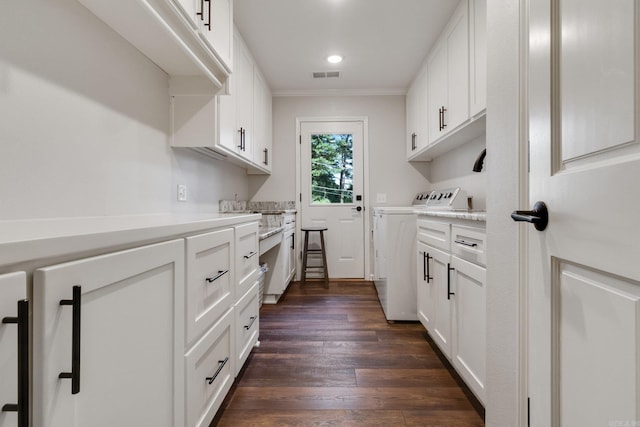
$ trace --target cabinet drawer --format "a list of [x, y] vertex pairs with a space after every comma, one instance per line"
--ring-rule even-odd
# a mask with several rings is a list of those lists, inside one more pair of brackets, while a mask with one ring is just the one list
[[445, 223], [421, 219], [417, 221], [417, 240], [436, 248], [450, 251], [450, 246], [451, 228], [449, 223]]
[[233, 384], [234, 376], [232, 348], [233, 344], [232, 329], [233, 309], [229, 309], [222, 317], [185, 356], [186, 392], [186, 426], [193, 427], [204, 427], [209, 426], [222, 402]]
[[236, 257], [237, 286], [234, 292], [236, 300], [245, 294], [257, 279], [259, 259], [258, 250], [259, 252], [258, 226], [258, 222], [251, 223], [235, 227]]
[[486, 233], [484, 229], [453, 225], [451, 228], [451, 250], [454, 255], [460, 258], [479, 265], [486, 265]]
[[238, 302], [234, 307], [235, 325], [235, 337], [236, 341], [235, 366], [236, 370], [235, 375], [237, 376], [247, 358], [258, 339], [259, 333], [259, 301], [258, 294], [259, 286], [257, 281], [251, 288]]
[[234, 246], [234, 231], [231, 227], [223, 230], [186, 238], [187, 293], [186, 298], [187, 317], [186, 322], [186, 343], [190, 344], [212, 326], [215, 322], [233, 303], [233, 286], [235, 273], [233, 268]]

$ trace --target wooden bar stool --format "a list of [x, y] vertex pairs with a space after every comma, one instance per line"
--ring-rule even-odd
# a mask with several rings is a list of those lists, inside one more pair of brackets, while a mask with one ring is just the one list
[[[304, 233], [303, 259], [301, 284], [304, 285], [306, 281], [307, 270], [322, 269], [324, 276], [324, 281], [328, 286], [329, 280], [329, 276], [326, 257], [324, 235], [323, 233], [329, 229], [326, 227], [305, 227], [301, 228]], [[319, 232], [321, 245], [319, 249], [309, 249], [309, 232]], [[309, 253], [316, 254], [321, 254], [322, 258], [322, 265], [314, 266], [308, 266], [307, 263]]]

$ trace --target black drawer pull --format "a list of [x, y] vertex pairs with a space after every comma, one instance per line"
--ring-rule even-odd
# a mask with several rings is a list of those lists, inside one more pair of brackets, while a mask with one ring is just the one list
[[258, 253], [254, 251], [253, 251], [248, 254], [249, 255], [244, 255], [244, 259], [248, 259], [256, 255]]
[[477, 244], [472, 242], [468, 242], [464, 240], [460, 239], [456, 240], [453, 242], [455, 243], [470, 247], [475, 247], [479, 246]]
[[244, 328], [247, 330], [249, 330], [252, 326], [256, 320], [257, 318], [257, 316], [253, 316], [249, 318], [251, 319], [250, 320], [249, 325], [245, 325]]
[[229, 269], [225, 269], [227, 270], [218, 270], [218, 272], [215, 276], [209, 277], [208, 276], [205, 280], [209, 283], [211, 283], [215, 281], [224, 275], [229, 272]]
[[209, 382], [207, 383], [210, 385], [214, 382], [216, 378], [227, 363], [230, 357], [226, 357], [224, 360], [218, 361], [219, 365], [213, 376], [209, 377], [206, 377], [205, 380]]
[[71, 305], [73, 310], [72, 319], [72, 367], [71, 372], [64, 372], [60, 373], [58, 378], [63, 379], [71, 379], [72, 383], [72, 394], [78, 394], [80, 391], [80, 356], [81, 316], [81, 286], [73, 286], [72, 291], [73, 292], [71, 300], [60, 300], [60, 306], [66, 306]]
[[448, 263], [447, 266], [447, 300], [451, 300], [451, 296], [455, 295], [455, 293], [451, 291], [451, 280], [450, 273], [451, 271], [455, 271], [455, 268], [451, 267], [451, 263]]
[[17, 308], [18, 312], [17, 317], [5, 317], [1, 320], [3, 324], [17, 324], [17, 374], [18, 378], [17, 389], [17, 404], [5, 404], [1, 407], [3, 412], [17, 412], [17, 427], [29, 427], [29, 421], [29, 347], [29, 327], [28, 318], [29, 304], [28, 300], [20, 300], [17, 304]]

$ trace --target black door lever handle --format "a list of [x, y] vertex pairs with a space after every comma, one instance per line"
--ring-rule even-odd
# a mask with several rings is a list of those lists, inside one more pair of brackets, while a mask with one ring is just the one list
[[548, 222], [548, 212], [545, 202], [539, 201], [534, 204], [533, 210], [529, 211], [521, 211], [519, 210], [515, 211], [511, 214], [511, 218], [515, 221], [522, 221], [526, 222], [533, 223], [535, 227], [538, 231], [542, 231], [546, 229]]

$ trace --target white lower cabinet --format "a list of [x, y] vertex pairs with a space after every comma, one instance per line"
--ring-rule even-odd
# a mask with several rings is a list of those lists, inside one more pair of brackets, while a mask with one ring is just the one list
[[234, 290], [235, 270], [233, 266], [235, 255], [235, 249], [234, 228], [228, 228], [221, 230], [186, 238], [186, 261], [187, 273], [186, 296], [187, 321], [186, 330], [186, 344], [189, 345], [211, 327], [220, 316], [234, 303]]
[[0, 275], [0, 409], [0, 427], [25, 427], [29, 425], [29, 406], [28, 345], [29, 337], [26, 274], [21, 272]]
[[453, 329], [455, 333], [452, 342], [452, 352], [451, 359], [455, 368], [480, 401], [484, 401], [485, 397], [486, 333], [486, 269], [454, 256], [451, 259], [451, 279], [452, 285], [455, 290], [455, 298], [453, 298]]
[[186, 426], [208, 427], [231, 387], [235, 376], [233, 339], [234, 327], [233, 323], [234, 315], [234, 309], [230, 308], [185, 355], [186, 389], [185, 399], [186, 405]]
[[446, 222], [420, 219], [417, 223], [417, 299], [418, 317], [440, 349], [449, 360], [471, 390], [482, 403], [485, 399], [486, 357], [486, 269], [484, 265], [486, 242], [484, 228], [474, 226], [452, 225]]
[[182, 353], [184, 338], [184, 239], [170, 241], [35, 270], [33, 282], [33, 425], [39, 427], [164, 426], [177, 426], [183, 424], [183, 385]]
[[257, 281], [244, 296], [240, 298], [234, 306], [235, 332], [235, 376], [237, 376], [248, 357], [252, 349], [258, 341], [259, 331], [259, 285]]
[[235, 263], [236, 267], [236, 280], [237, 284], [234, 293], [236, 300], [246, 294], [249, 289], [257, 280], [259, 263], [259, 247], [258, 222], [252, 222], [235, 227], [235, 235], [236, 257]]

